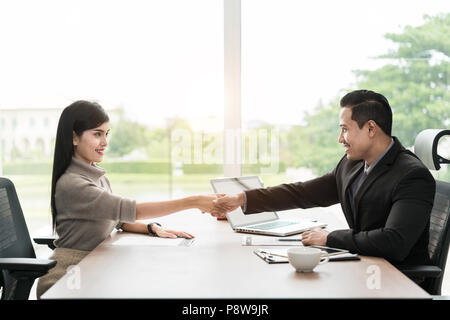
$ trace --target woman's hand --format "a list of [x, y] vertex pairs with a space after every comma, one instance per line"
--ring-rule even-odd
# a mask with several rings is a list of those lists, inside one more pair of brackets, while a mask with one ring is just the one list
[[210, 195], [203, 195], [197, 196], [195, 207], [199, 209], [204, 213], [204, 212], [208, 212], [208, 213], [212, 211], [214, 207], [214, 205], [213, 201], [220, 198], [225, 196], [225, 194], [214, 194]]
[[189, 239], [194, 238], [194, 236], [186, 232], [165, 229], [155, 224], [152, 224], [151, 227], [153, 232], [155, 232], [158, 237], [165, 238], [185, 238]]
[[242, 193], [235, 195], [223, 195], [217, 199], [213, 201], [214, 206], [212, 210], [210, 212], [211, 215], [216, 217], [218, 218], [222, 218], [226, 216], [226, 213], [230, 212], [244, 205], [244, 195], [245, 194]]

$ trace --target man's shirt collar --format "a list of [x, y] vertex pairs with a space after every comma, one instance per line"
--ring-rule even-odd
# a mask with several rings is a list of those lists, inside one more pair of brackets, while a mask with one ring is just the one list
[[394, 144], [394, 141], [391, 137], [391, 142], [389, 145], [381, 155], [369, 166], [365, 160], [364, 171], [364, 173], [367, 175], [371, 172], [376, 165], [385, 155], [391, 148]]

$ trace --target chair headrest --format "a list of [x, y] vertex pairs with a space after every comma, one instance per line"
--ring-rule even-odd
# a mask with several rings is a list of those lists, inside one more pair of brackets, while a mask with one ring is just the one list
[[[414, 147], [414, 152], [429, 169], [436, 170], [440, 170], [440, 164], [450, 163], [450, 159], [447, 159], [438, 154], [438, 145], [439, 141], [442, 137], [447, 135], [450, 136], [450, 130], [446, 129], [427, 129], [420, 132], [416, 137]], [[447, 153], [446, 157], [450, 157]]]

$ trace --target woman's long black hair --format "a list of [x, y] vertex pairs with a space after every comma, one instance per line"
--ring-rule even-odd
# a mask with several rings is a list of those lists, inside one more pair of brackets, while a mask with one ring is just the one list
[[51, 200], [52, 222], [53, 230], [55, 232], [57, 211], [55, 204], [55, 194], [57, 181], [70, 165], [72, 157], [74, 153], [73, 138], [73, 133], [80, 137], [84, 131], [98, 127], [104, 123], [109, 121], [109, 117], [104, 110], [98, 103], [88, 101], [80, 100], [73, 103], [64, 109], [60, 117], [58, 125], [55, 144], [52, 176], [51, 195]]

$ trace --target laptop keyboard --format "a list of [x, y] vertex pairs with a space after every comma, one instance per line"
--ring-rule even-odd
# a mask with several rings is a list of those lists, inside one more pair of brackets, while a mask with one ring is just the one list
[[267, 230], [276, 228], [283, 227], [294, 224], [296, 224], [295, 222], [285, 221], [274, 221], [276, 222], [271, 222], [263, 224], [261, 224], [249, 227], [245, 227], [248, 229], [258, 229]]

